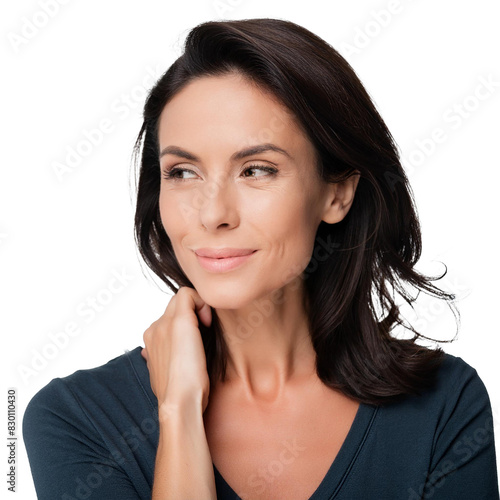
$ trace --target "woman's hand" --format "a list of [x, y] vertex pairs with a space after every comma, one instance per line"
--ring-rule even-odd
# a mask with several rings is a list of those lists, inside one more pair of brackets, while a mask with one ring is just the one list
[[210, 306], [203, 301], [195, 289], [188, 287], [181, 287], [170, 301], [163, 315], [146, 330], [143, 337], [145, 346], [141, 353], [146, 360], [150, 376], [151, 387], [158, 400], [159, 411], [166, 406], [181, 404], [190, 398], [202, 395], [202, 412], [207, 408], [210, 388], [210, 382], [207, 370], [205, 353], [198, 322], [198, 316], [205, 326], [211, 325], [212, 315]]

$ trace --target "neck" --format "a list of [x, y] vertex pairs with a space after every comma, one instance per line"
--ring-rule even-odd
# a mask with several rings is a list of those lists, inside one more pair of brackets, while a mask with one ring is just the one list
[[255, 301], [239, 310], [217, 309], [217, 315], [221, 323], [229, 353], [224, 386], [238, 389], [238, 394], [249, 402], [276, 402], [283, 396], [287, 387], [312, 379], [316, 374], [315, 368], [316, 356], [311, 340], [303, 297], [303, 290], [287, 285], [280, 290], [280, 294], [274, 293]]

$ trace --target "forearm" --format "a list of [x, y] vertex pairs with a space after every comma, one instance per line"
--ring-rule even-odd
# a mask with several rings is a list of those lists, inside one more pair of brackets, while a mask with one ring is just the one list
[[159, 413], [160, 431], [155, 466], [152, 500], [217, 500], [213, 467], [204, 426], [201, 400], [193, 399], [182, 404], [165, 402], [160, 408]]

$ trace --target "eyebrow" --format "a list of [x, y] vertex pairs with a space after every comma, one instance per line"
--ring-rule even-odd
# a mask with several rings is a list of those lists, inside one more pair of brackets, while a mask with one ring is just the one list
[[[255, 145], [234, 153], [231, 157], [231, 161], [243, 159], [243, 158], [268, 151], [274, 151], [283, 154], [289, 158], [292, 158], [290, 154], [285, 150], [271, 143], [265, 143], [263, 144]], [[197, 156], [177, 146], [172, 145], [164, 148], [161, 152], [159, 158], [161, 158], [168, 153], [191, 161], [200, 161]]]

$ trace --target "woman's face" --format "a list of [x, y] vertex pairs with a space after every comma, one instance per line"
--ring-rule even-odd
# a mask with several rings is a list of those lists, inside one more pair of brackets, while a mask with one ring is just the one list
[[[227, 76], [203, 77], [191, 82], [168, 102], [160, 117], [159, 130], [160, 164], [162, 175], [159, 203], [162, 223], [170, 239], [179, 264], [202, 298], [215, 309], [238, 309], [284, 286], [302, 273], [311, 259], [316, 232], [325, 208], [326, 183], [319, 178], [315, 166], [315, 149], [287, 109], [239, 75], [232, 74]], [[218, 272], [204, 268], [194, 251], [201, 248], [233, 248], [257, 250], [237, 267]], [[269, 149], [237, 155], [252, 146], [270, 145], [283, 151]], [[172, 171], [173, 178], [164, 178], [166, 172], [174, 167], [180, 170]]]

